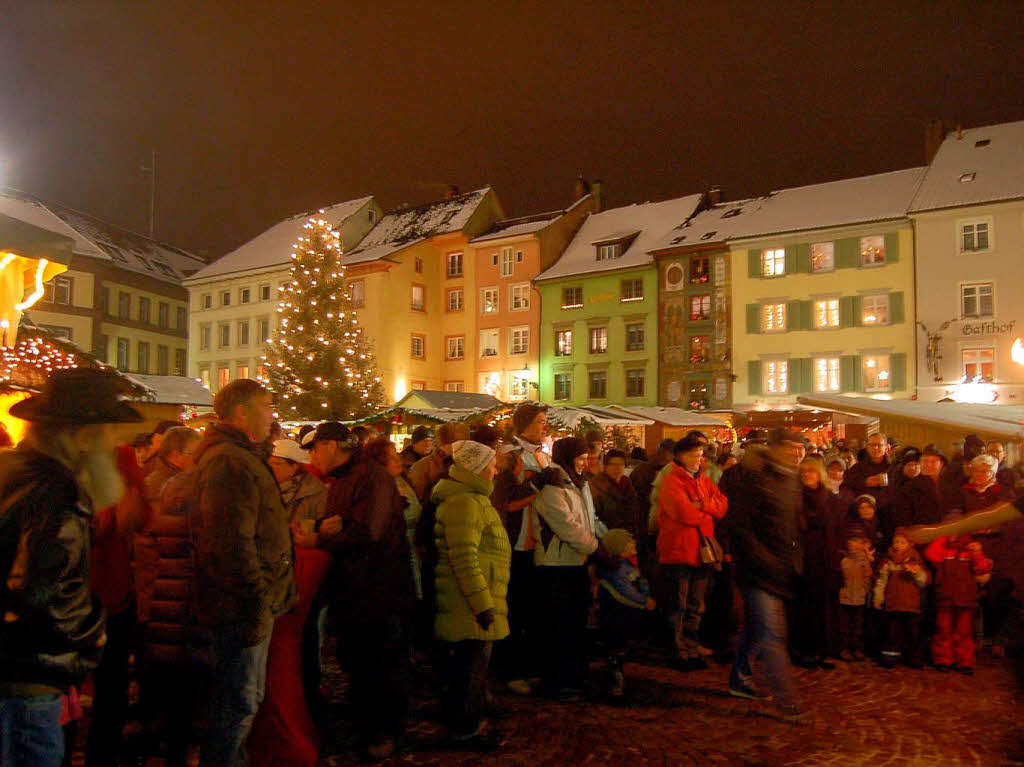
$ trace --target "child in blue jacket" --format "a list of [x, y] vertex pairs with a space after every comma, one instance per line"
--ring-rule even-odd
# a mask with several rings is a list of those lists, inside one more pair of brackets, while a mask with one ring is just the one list
[[606, 555], [597, 559], [597, 573], [599, 580], [599, 617], [601, 634], [608, 656], [608, 667], [610, 679], [609, 695], [620, 700], [625, 694], [625, 683], [623, 668], [629, 641], [642, 619], [642, 612], [655, 609], [656, 603], [650, 596], [650, 589], [636, 565], [636, 543], [632, 535], [625, 529], [614, 529], [607, 532], [600, 543]]

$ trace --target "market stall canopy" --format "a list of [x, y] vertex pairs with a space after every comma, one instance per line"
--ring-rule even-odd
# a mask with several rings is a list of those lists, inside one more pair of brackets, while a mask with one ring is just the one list
[[402, 399], [395, 403], [394, 407], [402, 407], [410, 409], [431, 410], [463, 410], [478, 411], [492, 408], [503, 404], [500, 400], [490, 395], [467, 392], [456, 392], [429, 390], [411, 390]]
[[24, 258], [35, 260], [44, 259], [66, 267], [71, 263], [73, 241], [70, 237], [33, 225], [0, 213], [0, 253], [13, 253]]
[[143, 399], [159, 404], [190, 405], [200, 407], [207, 407], [212, 406], [212, 394], [207, 388], [194, 379], [182, 376], [130, 374], [126, 377], [144, 387], [151, 393]]
[[797, 398], [802, 405], [879, 418], [882, 431], [899, 436], [903, 442], [925, 443], [932, 440], [949, 449], [952, 443], [970, 433], [976, 433], [981, 437], [1019, 440], [1024, 438], [1024, 407], [1016, 406], [966, 404], [947, 402], [922, 402], [914, 400], [882, 400], [863, 397], [819, 394]]
[[512, 406], [507, 405], [498, 401], [497, 405], [487, 408], [412, 408], [395, 405], [388, 409], [347, 423], [358, 424], [380, 423], [400, 418], [404, 421], [414, 423], [429, 423], [438, 424], [452, 422], [481, 421], [494, 417], [504, 410], [511, 410]]
[[614, 409], [591, 406], [551, 406], [547, 411], [548, 420], [561, 429], [572, 430], [577, 428], [586, 421], [590, 421], [599, 426], [649, 426], [654, 424], [653, 420], [640, 416], [618, 411]]
[[730, 424], [726, 418], [718, 415], [672, 407], [664, 407], [610, 406], [610, 410], [620, 412], [672, 426], [697, 428], [702, 427], [714, 427], [729, 428]]

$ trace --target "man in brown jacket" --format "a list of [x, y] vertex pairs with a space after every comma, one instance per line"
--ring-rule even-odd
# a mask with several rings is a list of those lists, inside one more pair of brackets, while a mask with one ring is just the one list
[[270, 433], [273, 408], [271, 394], [255, 380], [239, 379], [222, 388], [214, 399], [214, 408], [220, 420], [209, 427], [196, 455], [196, 472], [191, 511], [193, 537], [197, 555], [197, 609], [199, 621], [211, 631], [216, 662], [211, 675], [210, 722], [201, 752], [200, 767], [233, 767], [246, 764], [244, 744], [264, 693], [268, 648], [274, 619], [294, 606], [297, 596], [292, 564], [293, 551], [291, 535], [276, 481], [266, 461], [264, 442]]
[[429, 500], [432, 489], [439, 480], [447, 476], [448, 470], [452, 463], [451, 455], [453, 442], [469, 439], [469, 427], [464, 423], [447, 423], [440, 426], [436, 434], [436, 443], [432, 452], [414, 463], [408, 472], [409, 482], [417, 494], [421, 503], [424, 504]]

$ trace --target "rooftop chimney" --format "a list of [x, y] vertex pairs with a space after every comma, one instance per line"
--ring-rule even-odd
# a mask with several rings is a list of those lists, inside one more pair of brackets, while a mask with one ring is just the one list
[[458, 196], [460, 192], [458, 186], [453, 184], [447, 184], [445, 188], [444, 199], [451, 199], [456, 196]]
[[956, 129], [957, 133], [957, 141], [962, 140], [963, 136], [963, 129], [961, 124], [958, 124]]
[[709, 205], [717, 205], [721, 203], [722, 197], [721, 187], [716, 185], [709, 188], [707, 195]]
[[945, 137], [945, 131], [942, 119], [932, 118], [926, 124], [924, 138], [925, 163], [930, 164], [940, 147]]
[[590, 186], [581, 172], [575, 181], [573, 195], [573, 203], [590, 193]]
[[592, 203], [592, 211], [599, 214], [604, 208], [603, 183], [600, 179], [596, 179], [591, 185]]

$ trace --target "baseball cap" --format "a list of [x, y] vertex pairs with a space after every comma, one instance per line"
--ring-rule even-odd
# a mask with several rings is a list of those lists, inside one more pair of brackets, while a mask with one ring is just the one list
[[356, 449], [359, 445], [358, 436], [342, 423], [334, 421], [330, 421], [319, 424], [314, 431], [309, 433], [303, 441], [302, 448], [307, 450], [312, 448], [317, 441], [337, 441], [342, 449]]

